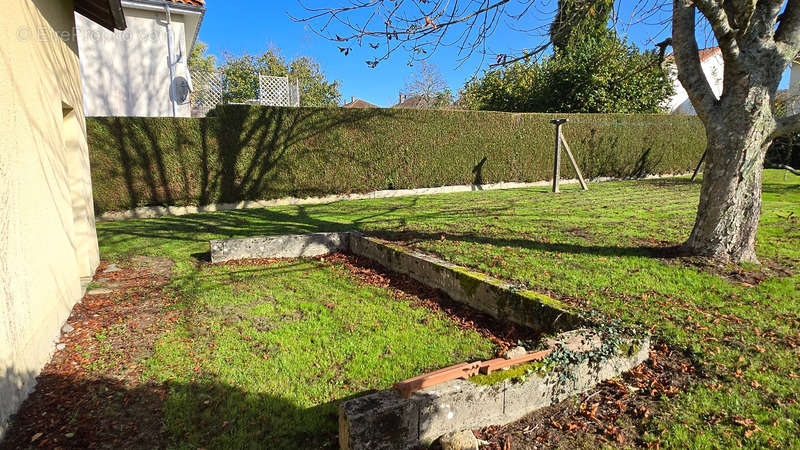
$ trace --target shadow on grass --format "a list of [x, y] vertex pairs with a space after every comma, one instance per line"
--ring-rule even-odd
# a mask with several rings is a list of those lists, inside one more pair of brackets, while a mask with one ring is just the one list
[[[134, 220], [109, 224], [97, 230], [101, 241], [118, 243], [128, 240], [143, 239], [142, 245], [150, 245], [149, 239], [162, 239], [176, 241], [206, 242], [211, 239], [356, 230], [363, 231], [390, 224], [395, 229], [405, 229], [407, 221], [423, 221], [428, 218], [440, 220], [450, 218], [455, 221], [467, 214], [474, 214], [474, 210], [459, 210], [415, 212], [416, 198], [407, 203], [399, 204], [379, 212], [373, 212], [354, 219], [339, 222], [315, 217], [303, 206], [295, 207], [296, 214], [268, 209], [233, 210], [222, 213], [205, 213], [145, 220]], [[439, 240], [443, 237], [447, 240], [504, 247], [513, 247], [543, 252], [558, 253], [586, 254], [610, 257], [616, 256], [663, 257], [682, 256], [679, 248], [667, 246], [659, 242], [628, 246], [585, 245], [490, 236], [485, 234], [469, 233], [403, 231], [373, 231], [377, 236], [389, 240]], [[509, 208], [496, 208], [485, 214], [495, 216], [504, 212], [512, 213]], [[200, 261], [206, 261], [209, 257], [206, 252], [198, 252], [191, 255]], [[400, 210], [408, 210], [408, 215], [397, 215]]]
[[584, 254], [607, 257], [644, 257], [665, 258], [685, 256], [684, 252], [680, 246], [656, 245], [620, 246], [582, 245], [577, 244], [539, 241], [528, 239], [519, 239], [497, 238], [467, 233], [427, 233], [412, 231], [394, 232], [386, 231], [375, 233], [377, 236], [387, 240], [398, 241], [417, 241], [444, 240], [494, 246], [499, 248], [506, 247], [513, 247], [547, 253], [559, 253]]
[[339, 403], [353, 396], [303, 409], [277, 394], [258, 392], [248, 392], [231, 385], [211, 381], [126, 384], [117, 379], [102, 377], [93, 378], [49, 374], [38, 377], [37, 390], [30, 395], [12, 421], [5, 438], [0, 444], [0, 449], [49, 448], [162, 448], [173, 446], [184, 448], [338, 448], [337, 433], [337, 409]]

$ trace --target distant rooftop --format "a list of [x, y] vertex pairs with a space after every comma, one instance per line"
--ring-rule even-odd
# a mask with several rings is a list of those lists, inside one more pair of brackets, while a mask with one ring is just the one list
[[402, 101], [391, 107], [396, 108], [429, 108], [430, 106], [428, 101], [424, 97], [419, 95], [415, 95], [407, 98], [401, 97]]
[[350, 99], [352, 101], [342, 106], [344, 108], [379, 108], [379, 106], [373, 104], [365, 101], [361, 99]]
[[205, 0], [167, 0], [176, 3], [185, 4], [187, 5], [200, 7], [204, 7], [205, 5]]

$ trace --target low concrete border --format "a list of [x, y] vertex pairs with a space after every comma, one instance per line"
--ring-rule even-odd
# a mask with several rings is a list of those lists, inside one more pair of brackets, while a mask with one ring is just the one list
[[287, 235], [214, 240], [210, 241], [210, 254], [212, 263], [216, 263], [239, 259], [254, 258], [293, 258], [318, 256], [341, 250], [348, 249], [350, 232], [332, 232], [328, 233], [316, 233], [297, 235]]
[[211, 263], [250, 258], [293, 258], [318, 256], [340, 250], [346, 250], [374, 261], [392, 271], [405, 274], [425, 285], [443, 291], [453, 299], [501, 320], [507, 320], [546, 333], [577, 328], [583, 322], [567, 305], [549, 297], [447, 262], [441, 259], [403, 248], [376, 238], [367, 237], [357, 232], [350, 231], [211, 240], [210, 245]]
[[[268, 200], [256, 200], [231, 203], [218, 203], [201, 206], [149, 206], [120, 211], [110, 211], [100, 214], [95, 220], [100, 221], [115, 221], [139, 218], [155, 218], [165, 216], [177, 216], [190, 214], [281, 206], [319, 204], [343, 201], [388, 198], [419, 195], [425, 195], [477, 191], [485, 191], [550, 186], [552, 182], [546, 180], [534, 182], [501, 182], [492, 184], [476, 185], [457, 185], [411, 189], [381, 190], [365, 193], [343, 194], [304, 198], [290, 197]], [[664, 175], [648, 175], [639, 179], [651, 179], [674, 178], [692, 174], [687, 173]], [[589, 180], [593, 182], [624, 181], [624, 178], [600, 177]], [[578, 184], [578, 179], [568, 179], [559, 181], [563, 185]]]
[[404, 449], [428, 445], [445, 433], [494, 425], [510, 423], [536, 410], [558, 402], [578, 393], [585, 392], [603, 381], [635, 367], [647, 359], [649, 352], [649, 339], [641, 344], [617, 351], [617, 356], [596, 362], [587, 359], [577, 364], [534, 374], [523, 380], [506, 379], [491, 385], [479, 385], [466, 380], [454, 380], [416, 392], [406, 400], [395, 390], [381, 391], [343, 402], [339, 408], [339, 432], [340, 448], [345, 450]]
[[378, 239], [353, 233], [350, 239], [350, 251], [354, 254], [368, 258], [394, 272], [405, 274], [425, 285], [443, 291], [454, 300], [486, 313], [500, 320], [507, 320], [546, 333], [577, 328], [582, 324], [582, 320], [565, 304], [549, 297], [456, 265], [435, 257], [406, 249]]

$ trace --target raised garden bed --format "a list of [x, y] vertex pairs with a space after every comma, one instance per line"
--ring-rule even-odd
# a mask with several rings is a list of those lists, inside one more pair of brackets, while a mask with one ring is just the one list
[[218, 261], [247, 258], [316, 256], [342, 250], [370, 259], [392, 271], [409, 276], [427, 286], [444, 292], [453, 299], [500, 320], [514, 323], [540, 333], [558, 333], [546, 343], [551, 353], [543, 352], [541, 360], [507, 372], [488, 373], [472, 380], [481, 363], [463, 364], [449, 369], [462, 379], [451, 379], [437, 384], [429, 383], [421, 389], [421, 380], [442, 376], [441, 372], [396, 384], [394, 389], [367, 395], [343, 402], [339, 408], [339, 442], [342, 449], [404, 448], [429, 444], [445, 433], [514, 421], [536, 410], [588, 389], [636, 366], [649, 357], [649, 337], [635, 336], [628, 331], [593, 324], [562, 303], [546, 296], [411, 250], [354, 232], [338, 232], [239, 239], [215, 240], [211, 242], [211, 260]]

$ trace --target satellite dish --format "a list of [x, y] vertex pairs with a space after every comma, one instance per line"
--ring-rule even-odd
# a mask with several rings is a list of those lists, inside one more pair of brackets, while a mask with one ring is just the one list
[[172, 100], [176, 101], [179, 104], [183, 104], [187, 103], [189, 97], [190, 89], [188, 80], [182, 76], [174, 77], [171, 88], [171, 92]]

